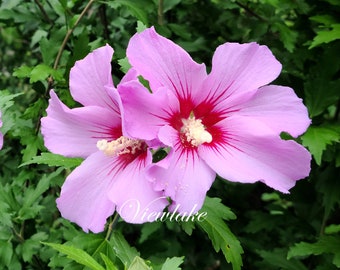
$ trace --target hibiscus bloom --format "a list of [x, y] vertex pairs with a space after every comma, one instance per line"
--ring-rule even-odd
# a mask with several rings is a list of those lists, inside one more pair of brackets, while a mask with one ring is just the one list
[[157, 136], [161, 142], [172, 147], [168, 157], [151, 167], [149, 171], [153, 178], [156, 190], [164, 190], [166, 196], [171, 197], [173, 203], [170, 209], [183, 213], [189, 211], [194, 207], [199, 210], [209, 189], [217, 174], [230, 181], [249, 183], [260, 181], [273, 188], [285, 193], [294, 186], [296, 181], [309, 175], [311, 157], [309, 152], [293, 140], [282, 140], [280, 134], [285, 131], [295, 137], [305, 132], [310, 123], [306, 108], [291, 88], [269, 84], [280, 74], [281, 65], [266, 46], [261, 46], [255, 43], [242, 44], [234, 43], [226, 43], [218, 47], [213, 55], [211, 72], [207, 74], [205, 65], [196, 63], [186, 51], [171, 41], [157, 34], [152, 27], [132, 37], [127, 48], [127, 56], [132, 67], [149, 82], [152, 95], [146, 91], [136, 91], [132, 89], [120, 92], [125, 112], [126, 131], [130, 136], [148, 139]]
[[72, 97], [84, 107], [70, 109], [60, 101], [54, 91], [50, 92], [50, 99], [46, 117], [42, 118], [42, 132], [46, 146], [51, 152], [69, 157], [81, 157], [85, 158], [82, 164], [73, 171], [66, 179], [61, 189], [60, 196], [57, 200], [57, 206], [63, 217], [78, 224], [84, 231], [103, 232], [107, 218], [117, 211], [125, 221], [133, 223], [140, 223], [153, 220], [142, 216], [145, 211], [161, 212], [168, 203], [162, 193], [154, 191], [151, 183], [144, 172], [145, 168], [152, 163], [152, 155], [149, 149], [148, 142], [125, 136], [122, 130], [122, 110], [121, 103], [117, 90], [122, 86], [130, 90], [135, 85], [139, 84], [135, 73], [131, 70], [123, 79], [116, 90], [113, 85], [111, 73], [111, 61], [114, 49], [107, 45], [92, 52], [82, 60], [76, 62], [70, 73], [70, 89]]

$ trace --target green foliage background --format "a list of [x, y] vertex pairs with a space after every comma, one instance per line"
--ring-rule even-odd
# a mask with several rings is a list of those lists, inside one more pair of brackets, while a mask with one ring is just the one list
[[[0, 106], [3, 123], [1, 130], [5, 135], [4, 146], [0, 153], [0, 269], [93, 269], [242, 269], [290, 269], [303, 270], [309, 269], [328, 270], [340, 268], [340, 102], [340, 18], [340, 2], [336, 0], [167, 0], [113, 0], [109, 1], [51, 0], [2, 0], [0, 6]], [[46, 152], [40, 132], [40, 118], [45, 115], [48, 99], [48, 90], [53, 87], [69, 107], [77, 106], [70, 96], [68, 85], [69, 71], [73, 64], [92, 50], [107, 43], [114, 47], [113, 76], [117, 84], [126, 67], [125, 50], [130, 37], [139, 29], [154, 24], [158, 32], [181, 45], [199, 62], [205, 62], [209, 68], [213, 52], [218, 45], [227, 41], [242, 42], [254, 41], [268, 46], [283, 65], [283, 71], [275, 83], [292, 87], [303, 100], [308, 108], [312, 123], [307, 132], [298, 139], [313, 155], [311, 176], [298, 182], [288, 195], [278, 193], [259, 183], [251, 185], [231, 183], [217, 178], [208, 196], [222, 199], [208, 198], [203, 208], [211, 213], [204, 223], [185, 222], [181, 223], [171, 222], [131, 225], [115, 219], [113, 231], [108, 228], [103, 234], [86, 234], [75, 225], [61, 218], [55, 204], [62, 183], [73, 168], [81, 163], [81, 159], [69, 159]]]

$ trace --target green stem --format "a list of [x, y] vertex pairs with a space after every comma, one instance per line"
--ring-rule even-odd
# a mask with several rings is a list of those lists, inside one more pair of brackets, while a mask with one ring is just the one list
[[105, 240], [109, 241], [111, 235], [114, 228], [118, 222], [119, 218], [119, 214], [116, 212], [114, 216], [112, 221], [109, 223], [108, 230], [106, 235]]
[[159, 0], [158, 3], [158, 23], [159, 25], [163, 25], [164, 21], [163, 19], [164, 9], [163, 11], [164, 6], [164, 2], [163, 0]]
[[[60, 47], [56, 58], [53, 67], [53, 69], [57, 69], [58, 66], [63, 52], [66, 45], [70, 37], [74, 30], [78, 25], [81, 20], [87, 12], [90, 7], [95, 0], [90, 0], [85, 7], [72, 27], [68, 30], [62, 43]], [[48, 90], [52, 88], [53, 80], [52, 76], [51, 76], [48, 81], [48, 86], [49, 84]]]

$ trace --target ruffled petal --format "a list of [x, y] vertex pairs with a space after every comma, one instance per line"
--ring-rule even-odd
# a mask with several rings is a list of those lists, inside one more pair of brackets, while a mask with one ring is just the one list
[[117, 159], [105, 156], [102, 152], [96, 152], [90, 156], [66, 178], [66, 180], [62, 187], [60, 196], [57, 200], [57, 206], [62, 216], [63, 217], [77, 224], [86, 232], [91, 231], [95, 233], [103, 231], [104, 229], [107, 218], [113, 214], [115, 209], [115, 204], [111, 201], [107, 195], [107, 193], [114, 180], [114, 174], [111, 169], [117, 167], [116, 163]]
[[152, 94], [138, 82], [132, 81], [118, 87], [123, 106], [122, 110], [123, 126], [124, 131], [130, 136], [136, 138], [140, 138], [146, 140], [151, 140], [157, 137], [157, 134], [161, 126], [165, 124], [168, 117], [169, 119], [169, 100], [167, 92], [165, 89], [159, 89]]
[[207, 192], [210, 188], [215, 178], [216, 174], [197, 154], [195, 151], [186, 150], [177, 148], [176, 150], [172, 150], [167, 157], [159, 162], [154, 164], [149, 168], [148, 173], [155, 183], [155, 188], [159, 190], [163, 189], [166, 196], [169, 196], [173, 202], [169, 209], [171, 211], [177, 212], [181, 214], [194, 214], [201, 209]]
[[250, 183], [261, 181], [267, 185], [275, 189], [285, 193], [294, 186], [296, 181], [309, 175], [311, 156], [309, 152], [296, 142], [291, 140], [287, 141], [283, 140], [266, 125], [255, 119], [250, 120], [245, 117], [237, 117], [233, 116], [220, 122], [216, 128], [220, 129], [221, 136], [208, 145], [201, 145], [198, 150], [199, 154], [213, 170], [222, 177], [228, 180], [237, 182]]
[[91, 53], [90, 53], [83, 59], [76, 62], [70, 73], [70, 91], [74, 99], [85, 106], [91, 106], [91, 105], [111, 108], [117, 112], [117, 108], [111, 101], [106, 91], [104, 86], [107, 85], [113, 86], [111, 71], [111, 62], [113, 54], [113, 49], [108, 45], [96, 49]]
[[51, 152], [71, 157], [86, 157], [98, 150], [96, 146], [97, 141], [101, 139], [106, 139], [110, 140], [115, 139], [121, 136], [121, 119], [119, 115], [111, 110], [105, 108], [94, 106], [88, 106], [80, 108], [70, 109], [61, 102], [55, 93], [51, 90], [50, 95], [51, 96], [47, 110], [47, 116], [41, 119], [41, 129], [44, 139], [45, 145]]
[[127, 56], [131, 64], [143, 77], [149, 81], [152, 91], [154, 91], [160, 87], [166, 87], [178, 96], [185, 99], [200, 93], [198, 91], [201, 84], [206, 77], [206, 72], [205, 65], [194, 62], [188, 53], [182, 48], [171, 41], [157, 34], [153, 26], [140, 33], [135, 34], [130, 40], [127, 50]]
[[302, 102], [302, 99], [298, 98], [293, 90], [288, 87], [269, 85], [270, 86], [265, 86], [259, 89], [250, 101], [240, 105], [236, 114], [249, 117], [251, 122], [253, 118], [261, 121], [270, 127], [279, 135], [282, 131], [289, 133], [295, 138], [306, 131], [311, 122], [309, 118], [307, 109]]
[[116, 175], [114, 183], [108, 193], [110, 198], [115, 205], [117, 205], [117, 211], [126, 222], [140, 224], [140, 223], [151, 222], [161, 215], [164, 209], [168, 204], [168, 202], [162, 191], [155, 191], [153, 188], [153, 184], [145, 174], [145, 167], [152, 162], [152, 156], [150, 152], [147, 152], [139, 156], [118, 173]]
[[203, 85], [203, 89], [208, 89], [208, 96], [202, 96], [203, 100], [208, 100], [215, 104], [228, 99], [229, 104], [233, 105], [233, 101], [238, 100], [238, 96], [254, 90], [271, 82], [280, 74], [281, 69], [281, 65], [266, 46], [261, 46], [255, 43], [240, 44], [236, 43], [225, 43], [217, 48], [214, 54], [212, 62], [212, 69]]

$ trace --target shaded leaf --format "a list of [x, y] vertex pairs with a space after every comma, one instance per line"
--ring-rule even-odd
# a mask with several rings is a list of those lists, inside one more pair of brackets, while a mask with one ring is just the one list
[[295, 244], [295, 246], [291, 247], [288, 253], [288, 259], [295, 257], [307, 256], [312, 255], [320, 255], [324, 253], [330, 253], [334, 255], [333, 264], [338, 267], [340, 267], [340, 235], [336, 235], [338, 236], [323, 236], [319, 238], [317, 242], [313, 243], [300, 242], [300, 243]]
[[221, 249], [227, 261], [232, 264], [234, 270], [241, 269], [242, 265], [242, 259], [241, 254], [243, 254], [243, 250], [239, 242], [235, 236], [230, 230], [226, 224], [224, 220], [235, 219], [235, 214], [227, 207], [222, 204], [220, 199], [216, 198], [212, 198], [206, 197], [205, 202], [200, 212], [207, 212], [206, 219], [200, 222], [197, 222], [197, 225], [203, 229], [208, 235], [211, 241], [216, 252], [217, 252]]

